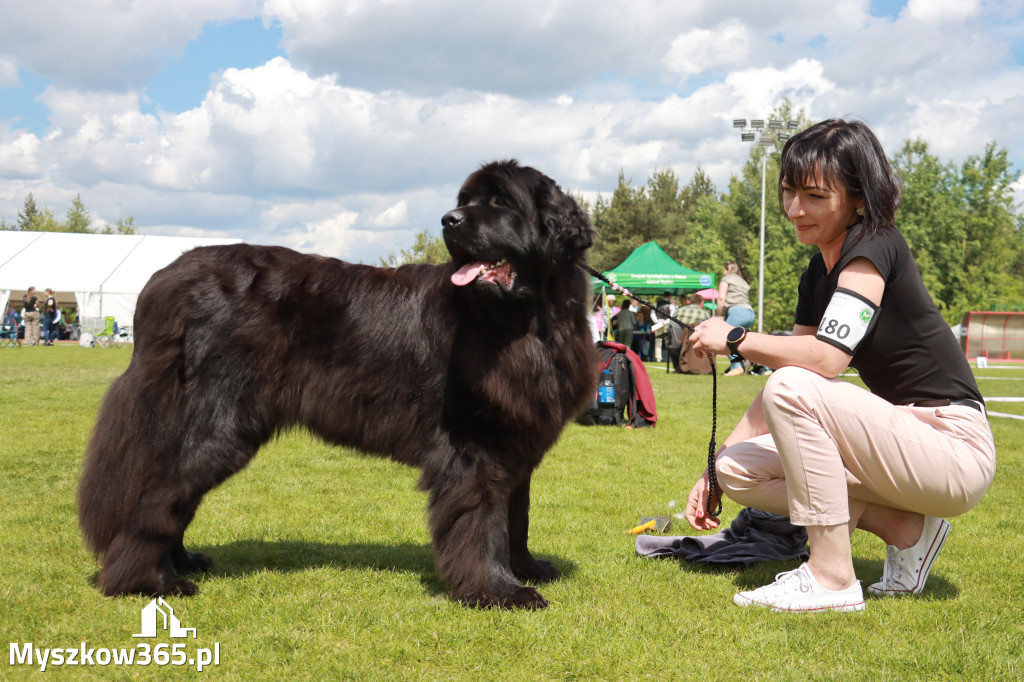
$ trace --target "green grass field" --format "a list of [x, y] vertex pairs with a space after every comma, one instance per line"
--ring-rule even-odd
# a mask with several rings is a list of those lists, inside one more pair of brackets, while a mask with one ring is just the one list
[[[201, 648], [219, 651], [219, 663], [205, 668], [206, 677], [234, 679], [638, 679], [1022, 679], [1024, 675], [1024, 572], [1016, 561], [1024, 555], [1024, 420], [992, 417], [1000, 463], [994, 485], [977, 509], [953, 520], [953, 531], [922, 596], [900, 600], [869, 599], [865, 613], [786, 615], [732, 606], [734, 592], [763, 584], [796, 564], [771, 562], [746, 569], [714, 569], [636, 557], [628, 530], [643, 515], [676, 513], [705, 462], [711, 419], [711, 378], [670, 375], [651, 365], [660, 421], [656, 429], [634, 430], [570, 425], [534, 476], [531, 528], [532, 550], [560, 567], [564, 577], [540, 588], [552, 605], [540, 613], [468, 609], [447, 599], [432, 563], [424, 516], [426, 495], [416, 489], [417, 471], [326, 445], [302, 432], [290, 433], [264, 448], [249, 467], [207, 496], [185, 540], [189, 546], [213, 555], [215, 568], [200, 579], [198, 596], [167, 599], [183, 626], [197, 629], [196, 639], [134, 638], [147, 597], [105, 598], [93, 586], [98, 567], [81, 542], [75, 517], [75, 492], [83, 450], [104, 391], [129, 361], [130, 349], [56, 348], [0, 349], [0, 470], [3, 559], [0, 574], [0, 628], [11, 648], [0, 679], [22, 679], [38, 675], [40, 664], [11, 663], [31, 642], [36, 649], [151, 649], [150, 665], [99, 665], [85, 666], [49, 665], [47, 675], [77, 679], [139, 679], [180, 677]], [[719, 440], [724, 438], [765, 380], [760, 377], [719, 378]], [[985, 397], [1024, 397], [1024, 368], [976, 370]], [[855, 568], [866, 585], [881, 576], [885, 546], [871, 535], [854, 535]], [[1024, 402], [990, 402], [990, 410], [1024, 415]], [[727, 501], [725, 524], [740, 510]], [[689, 534], [684, 521], [668, 533]]]

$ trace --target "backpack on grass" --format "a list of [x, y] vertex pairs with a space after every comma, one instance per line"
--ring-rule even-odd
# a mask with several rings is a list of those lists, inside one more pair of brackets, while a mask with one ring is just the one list
[[[596, 345], [599, 353], [599, 359], [596, 369], [599, 381], [598, 389], [576, 421], [584, 425], [611, 425], [637, 428], [654, 426], [657, 419], [654, 395], [644, 364], [636, 354], [621, 343], [600, 340]], [[614, 404], [609, 399], [609, 394], [602, 400], [602, 388], [614, 386]]]

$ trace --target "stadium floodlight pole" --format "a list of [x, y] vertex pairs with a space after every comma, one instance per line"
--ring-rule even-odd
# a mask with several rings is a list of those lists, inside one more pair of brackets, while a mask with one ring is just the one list
[[763, 329], [763, 303], [765, 260], [765, 217], [766, 185], [766, 166], [767, 152], [762, 149], [761, 167], [762, 175], [760, 217], [759, 256], [758, 291], [758, 308], [757, 331], [760, 333]]
[[[765, 270], [765, 217], [767, 148], [774, 146], [776, 140], [784, 142], [791, 136], [787, 133], [778, 133], [773, 140], [770, 133], [765, 137], [766, 123], [764, 119], [751, 119], [748, 124], [752, 132], [746, 132], [748, 125], [747, 119], [734, 119], [733, 128], [741, 130], [741, 142], [757, 142], [762, 149], [761, 160], [761, 169], [762, 173], [760, 217], [759, 252], [758, 294], [757, 331], [762, 333], [763, 327], [764, 276]], [[768, 131], [777, 131], [783, 128], [782, 120], [770, 119], [767, 124]], [[795, 121], [787, 121], [785, 126], [792, 131], [799, 124]]]

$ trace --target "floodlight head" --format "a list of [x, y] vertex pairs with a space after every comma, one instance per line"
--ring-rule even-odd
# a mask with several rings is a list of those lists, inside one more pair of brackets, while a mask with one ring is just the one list
[[793, 130], [794, 130], [799, 126], [798, 121], [793, 120], [789, 120], [788, 122], [787, 120], [787, 128]]
[[750, 128], [760, 129], [764, 128], [765, 123], [763, 119], [753, 119], [750, 123]]
[[741, 133], [741, 141], [748, 142], [753, 142], [755, 139], [755, 133]]
[[746, 119], [733, 119], [733, 127], [738, 129], [746, 127]]
[[770, 120], [768, 126], [771, 129], [781, 129], [784, 123], [780, 120]]

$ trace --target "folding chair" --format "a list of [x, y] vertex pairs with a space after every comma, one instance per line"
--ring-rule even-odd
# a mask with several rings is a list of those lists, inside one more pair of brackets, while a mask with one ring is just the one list
[[114, 318], [106, 318], [107, 322], [107, 329], [111, 329], [110, 341], [110, 345], [115, 346], [126, 345], [134, 342], [133, 335], [133, 328], [117, 324]]
[[15, 325], [5, 323], [0, 326], [0, 348], [7, 347], [21, 347], [21, 344], [18, 338], [18, 331]]
[[113, 317], [104, 318], [98, 317], [82, 317], [80, 321], [80, 344], [93, 347], [109, 345], [113, 334]]
[[98, 337], [98, 344], [109, 347], [115, 345], [116, 341], [116, 325], [115, 318], [111, 316], [104, 317], [104, 324], [102, 332]]

